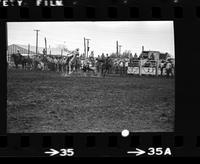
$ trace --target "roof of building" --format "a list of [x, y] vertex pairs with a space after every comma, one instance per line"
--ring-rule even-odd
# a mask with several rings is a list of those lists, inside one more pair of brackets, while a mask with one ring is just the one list
[[[17, 52], [18, 48], [20, 52], [22, 54], [28, 54], [28, 50], [28, 45], [14, 44], [10, 45], [8, 47], [8, 54], [18, 53]], [[59, 48], [50, 48], [52, 49], [47, 49], [47, 53], [49, 56], [51, 50], [51, 55], [61, 55], [61, 51], [62, 51], [62, 55], [65, 56], [69, 55], [66, 53], [68, 52], [63, 51]], [[31, 55], [35, 55], [36, 53], [35, 54], [36, 50], [36, 46], [34, 46], [30, 45], [30, 52], [29, 54]], [[43, 54], [43, 51], [44, 47], [38, 47], [38, 54]]]
[[[21, 54], [28, 54], [28, 46], [26, 47], [14, 44], [10, 45], [9, 45], [7, 50], [8, 52], [8, 54], [12, 54], [17, 53], [18, 49], [19, 50]], [[29, 54], [35, 54], [35, 53], [33, 50], [32, 52], [30, 48]]]

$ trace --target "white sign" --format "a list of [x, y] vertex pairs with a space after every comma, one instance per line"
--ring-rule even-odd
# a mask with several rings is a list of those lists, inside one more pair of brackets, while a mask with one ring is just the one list
[[139, 67], [128, 67], [127, 72], [127, 74], [139, 74]]

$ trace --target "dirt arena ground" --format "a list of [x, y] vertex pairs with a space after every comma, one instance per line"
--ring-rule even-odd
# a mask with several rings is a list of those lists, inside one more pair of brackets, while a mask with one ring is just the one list
[[153, 77], [108, 77], [104, 78], [86, 77], [63, 77], [59, 74], [54, 72], [38, 72], [18, 70], [9, 70], [7, 76], [7, 129], [9, 133], [34, 133], [57, 132], [120, 132], [124, 129], [127, 129], [132, 132], [170, 132], [174, 131], [175, 113], [175, 84], [174, 79], [159, 78]]

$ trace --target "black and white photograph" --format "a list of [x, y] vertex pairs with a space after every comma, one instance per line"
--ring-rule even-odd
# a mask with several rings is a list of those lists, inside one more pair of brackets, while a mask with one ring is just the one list
[[64, 133], [121, 132], [125, 129], [131, 132], [174, 132], [175, 122], [175, 56], [174, 33], [174, 21], [59, 21], [51, 21], [47, 22], [7, 22], [7, 65], [7, 133]]

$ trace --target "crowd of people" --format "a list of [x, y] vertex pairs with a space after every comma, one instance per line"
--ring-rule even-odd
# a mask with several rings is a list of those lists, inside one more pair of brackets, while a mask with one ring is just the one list
[[[107, 54], [98, 55], [98, 57], [91, 56], [87, 59], [81, 56], [79, 56], [78, 50], [75, 54], [67, 56], [44, 55], [35, 55], [31, 57], [29, 55], [25, 57], [20, 54], [19, 50], [18, 49], [17, 54], [14, 54], [16, 59], [14, 59], [15, 61], [16, 68], [21, 64], [23, 69], [34, 70], [47, 70], [61, 72], [69, 72], [69, 70], [76, 71], [81, 69], [81, 70], [85, 71], [90, 70], [94, 70], [103, 74], [107, 73], [108, 74], [117, 74], [124, 75], [128, 74], [127, 69], [128, 71], [128, 67], [130, 67], [130, 63], [137, 63], [132, 65], [133, 66], [138, 67], [138, 61], [141, 59], [135, 58], [114, 58], [110, 56]], [[172, 60], [162, 60], [159, 64], [160, 76], [165, 76], [167, 77], [174, 76], [175, 70], [175, 66]], [[148, 67], [154, 67], [151, 63]], [[148, 63], [147, 61], [146, 64]]]
[[160, 72], [161, 77], [162, 76], [164, 76], [164, 72], [165, 70], [165, 74], [167, 77], [174, 76], [175, 72], [175, 67], [174, 63], [170, 60], [169, 60], [166, 61], [162, 60], [159, 66], [161, 74]]

